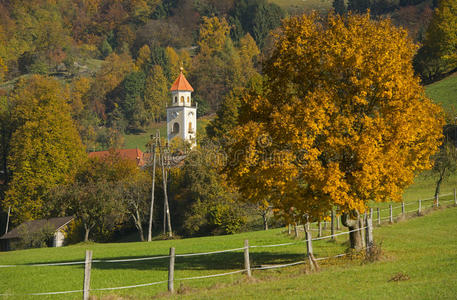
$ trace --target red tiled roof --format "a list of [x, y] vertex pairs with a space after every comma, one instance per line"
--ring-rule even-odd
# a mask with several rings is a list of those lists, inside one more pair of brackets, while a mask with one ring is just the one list
[[[135, 149], [120, 149], [114, 150], [116, 154], [117, 154], [121, 157], [128, 160], [135, 161], [139, 167], [141, 167], [145, 165], [145, 156], [143, 152], [137, 148]], [[91, 152], [88, 154], [89, 158], [97, 157], [98, 158], [103, 158], [109, 156], [111, 152], [109, 151], [98, 151], [94, 152]]]
[[187, 80], [186, 79], [183, 73], [181, 72], [180, 74], [173, 84], [170, 90], [171, 91], [189, 91], [193, 92], [194, 90]]

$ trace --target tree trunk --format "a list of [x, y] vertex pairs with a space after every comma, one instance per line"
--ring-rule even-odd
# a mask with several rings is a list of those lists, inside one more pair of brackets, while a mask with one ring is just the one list
[[[138, 206], [135, 206], [135, 214], [132, 214], [135, 223], [135, 227], [137, 228], [140, 238], [141, 242], [145, 241], [144, 240], [144, 234], [142, 226], [141, 218], [139, 208]], [[136, 213], [136, 217], [135, 215]]]
[[85, 230], [85, 233], [84, 242], [88, 242], [89, 241], [89, 237], [90, 227], [86, 226], [84, 226]]
[[144, 242], [144, 236], [143, 229], [141, 223], [137, 226], [141, 242]]
[[436, 186], [434, 198], [436, 199], [440, 192], [440, 187], [443, 180], [445, 174], [446, 168], [442, 168], [444, 169], [439, 173], [440, 176], [436, 184]]
[[268, 211], [266, 210], [264, 210], [262, 214], [263, 220], [263, 224], [264, 230], [268, 230], [269, 229], [268, 226], [268, 220], [267, 215]]
[[[343, 213], [341, 217], [342, 224], [347, 227], [348, 227], [349, 231], [353, 231], [354, 232], [349, 233], [350, 244], [350, 248], [355, 249], [353, 250], [359, 251], [363, 248], [361, 232], [359, 229], [359, 220], [358, 222], [359, 215], [357, 211], [356, 213], [357, 219], [352, 219], [347, 213]], [[352, 230], [357, 230], [359, 231], [354, 231]]]

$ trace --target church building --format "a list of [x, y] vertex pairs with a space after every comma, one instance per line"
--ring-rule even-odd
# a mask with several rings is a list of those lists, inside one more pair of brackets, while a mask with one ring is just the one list
[[190, 143], [192, 147], [196, 146], [197, 114], [197, 107], [192, 105], [191, 94], [194, 90], [185, 77], [181, 68], [181, 72], [171, 87], [172, 104], [167, 109], [167, 130], [168, 142], [177, 137], [181, 138], [181, 139]]

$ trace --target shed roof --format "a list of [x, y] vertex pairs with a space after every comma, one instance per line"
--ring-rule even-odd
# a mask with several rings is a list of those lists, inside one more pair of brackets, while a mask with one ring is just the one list
[[36, 220], [25, 222], [15, 228], [9, 232], [3, 235], [0, 239], [12, 239], [21, 237], [22, 229], [23, 227], [29, 233], [37, 232], [46, 226], [49, 226], [52, 230], [56, 231], [66, 225], [75, 218], [72, 216], [65, 217], [61, 217], [46, 219]]

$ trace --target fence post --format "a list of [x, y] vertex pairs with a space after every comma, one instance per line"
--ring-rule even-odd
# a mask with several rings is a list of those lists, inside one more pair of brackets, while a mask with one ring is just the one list
[[435, 206], [438, 207], [439, 207], [439, 195], [437, 194], [435, 198]]
[[390, 223], [393, 223], [393, 213], [392, 204], [389, 205], [390, 221], [389, 219]]
[[381, 208], [377, 207], [377, 222], [380, 227], [381, 224], [381, 218], [380, 209]]
[[289, 222], [288, 227], [288, 235], [291, 235], [291, 225]]
[[319, 270], [319, 267], [316, 261], [315, 260], [313, 253], [312, 242], [312, 237], [311, 233], [309, 229], [309, 222], [307, 222], [304, 226], [306, 242], [307, 250], [307, 254], [311, 269], [312, 270]]
[[294, 222], [294, 228], [295, 238], [298, 238], [298, 229], [297, 222]]
[[168, 274], [168, 291], [171, 293], [175, 292], [174, 291], [174, 274], [175, 256], [175, 248], [171, 246], [169, 254], [170, 258]]
[[369, 253], [373, 244], [373, 235], [372, 220], [371, 213], [368, 217], [367, 215], [365, 219], [366, 221], [366, 243], [367, 253]]
[[336, 216], [337, 224], [337, 225], [336, 229], [339, 230], [340, 230], [340, 216]]
[[456, 205], [457, 207], [457, 191], [455, 187], [454, 189], [454, 205]]
[[334, 237], [335, 231], [335, 213], [333, 209], [331, 211], [331, 239], [334, 240], [335, 240], [335, 235]]
[[321, 221], [318, 221], [318, 237], [321, 237], [322, 235], [322, 225]]
[[359, 229], [360, 229], [359, 233], [361, 236], [362, 243], [362, 247], [365, 248], [367, 247], [366, 241], [365, 232], [363, 229], [364, 226], [365, 228], [365, 219], [367, 218], [367, 214], [365, 211], [364, 215], [360, 216], [359, 217], [359, 221], [358, 219], [359, 225]]
[[421, 203], [421, 199], [419, 199], [418, 202], [418, 213], [420, 216], [422, 208], [420, 207], [422, 206]]
[[90, 278], [91, 272], [92, 254], [92, 250], [86, 250], [85, 263], [84, 283], [83, 290], [83, 299], [85, 300], [89, 300], [90, 294]]
[[403, 201], [402, 200], [401, 207], [402, 211], [402, 215], [406, 214], [405, 213], [405, 205]]
[[244, 262], [246, 273], [248, 277], [251, 277], [250, 258], [249, 257], [249, 243], [247, 238], [244, 242]]

